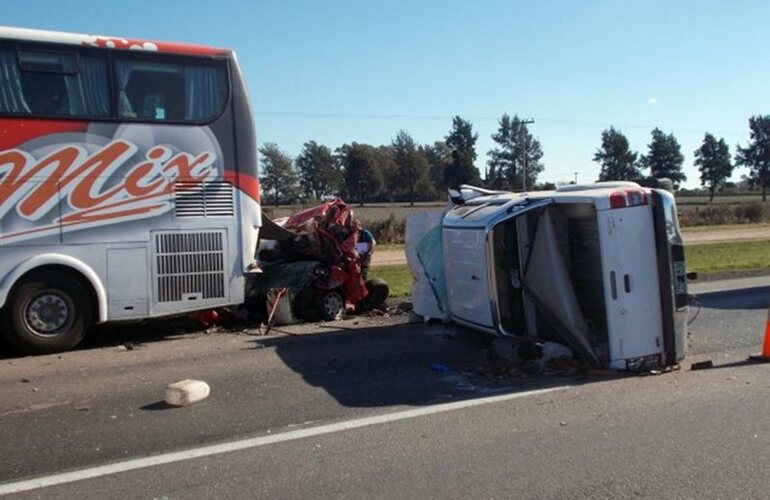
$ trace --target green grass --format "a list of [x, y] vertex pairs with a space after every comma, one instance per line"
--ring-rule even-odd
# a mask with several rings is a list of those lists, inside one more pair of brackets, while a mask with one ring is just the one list
[[[761, 270], [770, 270], [770, 240], [692, 245], [686, 246], [685, 250], [688, 271], [693, 271], [703, 275], [726, 271]], [[371, 271], [372, 275], [381, 277], [389, 283], [392, 297], [409, 297], [411, 293], [412, 276], [407, 265], [374, 266]]]
[[370, 271], [370, 276], [374, 276], [379, 277], [388, 282], [390, 290], [390, 297], [398, 298], [411, 296], [412, 277], [408, 267], [405, 263], [401, 265], [393, 265], [372, 267]]
[[688, 270], [706, 274], [725, 271], [760, 269], [770, 269], [770, 240], [706, 244], [685, 246], [685, 253]]
[[402, 243], [380, 243], [378, 242], [376, 246], [376, 251], [404, 251], [406, 245]]

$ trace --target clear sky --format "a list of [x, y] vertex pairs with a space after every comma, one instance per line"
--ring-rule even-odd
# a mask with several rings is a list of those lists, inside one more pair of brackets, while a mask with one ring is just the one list
[[[652, 1], [461, 0], [311, 1], [214, 1], [0, 0], [0, 24], [128, 37], [190, 42], [235, 48], [251, 91], [260, 142], [275, 142], [293, 156], [299, 153], [304, 142], [312, 139], [334, 148], [346, 142], [389, 143], [400, 129], [408, 130], [419, 143], [431, 143], [446, 136], [454, 113], [470, 119], [479, 135], [477, 164], [482, 174], [499, 116], [504, 112], [535, 119], [530, 129], [543, 145], [545, 169], [539, 180], [550, 181], [595, 180], [600, 168], [592, 161], [602, 130], [613, 124], [628, 136], [634, 150], [646, 152], [653, 126], [675, 134], [682, 146], [689, 188], [700, 184], [692, 156], [707, 131], [725, 138], [732, 150], [748, 141], [748, 116], [770, 113], [770, 1]], [[735, 180], [746, 170], [738, 169]]]

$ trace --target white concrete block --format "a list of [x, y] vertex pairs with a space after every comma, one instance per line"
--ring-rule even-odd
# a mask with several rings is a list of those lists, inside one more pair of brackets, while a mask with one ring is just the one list
[[206, 398], [210, 392], [210, 388], [208, 384], [199, 380], [187, 379], [167, 385], [165, 396], [166, 403], [173, 406], [186, 406], [200, 401]]

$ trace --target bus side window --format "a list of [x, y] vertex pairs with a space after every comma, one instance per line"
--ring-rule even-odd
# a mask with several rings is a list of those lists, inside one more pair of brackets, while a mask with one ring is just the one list
[[24, 92], [25, 99], [28, 104], [32, 114], [46, 116], [66, 116], [71, 114], [69, 112], [70, 106], [66, 91], [63, 75], [56, 74], [23, 72], [21, 75], [21, 81]]
[[134, 118], [145, 121], [197, 122], [213, 118], [223, 110], [227, 95], [227, 71], [224, 63], [173, 62], [160, 62], [147, 59], [131, 59], [127, 57], [114, 61], [118, 108], [118, 115], [123, 118]]
[[116, 61], [116, 73], [118, 92], [119, 113], [121, 117], [138, 118], [144, 121], [159, 121], [170, 120], [179, 121], [184, 119], [185, 86], [183, 77], [179, 73], [177, 65], [161, 63], [140, 61]]
[[101, 57], [79, 56], [75, 51], [57, 51], [0, 49], [0, 86], [3, 90], [0, 100], [0, 113], [14, 115], [70, 117], [109, 117], [110, 109], [106, 59]]

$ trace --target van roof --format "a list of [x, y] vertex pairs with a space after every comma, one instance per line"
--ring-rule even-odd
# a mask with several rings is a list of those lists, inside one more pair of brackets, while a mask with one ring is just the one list
[[107, 49], [124, 50], [142, 50], [152, 52], [184, 54], [202, 56], [229, 55], [233, 52], [228, 49], [199, 45], [138, 39], [129, 39], [118, 37], [72, 33], [32, 29], [0, 26], [0, 39], [34, 42], [45, 42], [72, 45], [96, 47]]
[[[568, 189], [561, 189], [546, 191], [518, 192], [497, 192], [472, 198], [465, 205], [455, 205], [446, 217], [452, 227], [484, 227], [501, 213], [515, 205], [526, 205], [530, 203], [549, 199], [558, 204], [565, 203], [590, 203], [598, 210], [610, 209], [610, 195], [617, 190], [635, 189], [642, 190], [649, 193], [649, 189], [632, 182], [599, 182], [591, 184], [572, 186]], [[473, 189], [470, 185], [464, 187]]]
[[[560, 187], [555, 190], [520, 192], [491, 192], [471, 198], [467, 203], [472, 205], [487, 204], [501, 205], [511, 200], [517, 199], [523, 202], [528, 199], [535, 200], [549, 198], [560, 200], [589, 201], [597, 202], [608, 201], [609, 197], [613, 192], [626, 189], [649, 190], [634, 182], [622, 181], [612, 181], [578, 185], [568, 185]], [[471, 191], [477, 188], [470, 186], [461, 186]]]

